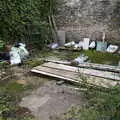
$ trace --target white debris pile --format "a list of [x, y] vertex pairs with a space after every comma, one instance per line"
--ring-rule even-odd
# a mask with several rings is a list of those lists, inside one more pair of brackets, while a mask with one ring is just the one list
[[21, 63], [20, 54], [19, 56], [18, 49], [14, 47], [12, 47], [10, 53], [9, 51], [10, 59], [10, 64], [12, 65]]
[[90, 39], [88, 38], [84, 38], [83, 41], [79, 41], [77, 44], [75, 41], [72, 41], [67, 43], [63, 45], [68, 48], [72, 47], [74, 49], [81, 49], [79, 48], [86, 50], [90, 49], [89, 48], [93, 49], [97, 46], [96, 45], [95, 41], [92, 41], [90, 44]]
[[83, 41], [83, 50], [88, 50], [89, 48], [89, 46], [90, 38], [84, 38]]
[[72, 47], [76, 44], [74, 43], [76, 42], [73, 41], [69, 42], [63, 45], [66, 47]]
[[70, 47], [74, 49], [80, 49], [80, 48], [84, 50], [95, 49], [97, 50], [95, 51], [98, 51], [105, 52], [105, 51], [110, 53], [114, 53], [118, 51], [119, 55], [120, 53], [119, 46], [118, 45], [114, 45], [110, 44], [107, 48], [107, 42], [102, 42], [98, 41], [97, 44], [95, 41], [91, 41], [91, 43], [89, 38], [84, 38], [83, 41], [79, 41], [79, 43], [77, 43], [74, 41], [69, 42], [63, 45], [66, 46], [64, 47], [70, 48]]
[[28, 58], [29, 54], [28, 50], [26, 48], [25, 49], [26, 45], [22, 43], [19, 43], [17, 47], [11, 47], [11, 49], [9, 53], [10, 57], [10, 64], [12, 65], [19, 64], [23, 62]]
[[59, 43], [58, 42], [54, 42], [50, 44], [47, 46], [47, 47], [51, 49], [57, 49], [59, 47]]
[[87, 61], [88, 60], [88, 56], [86, 56], [83, 54], [80, 55], [80, 56], [74, 59], [71, 63], [73, 65], [80, 65], [78, 64], [83, 63]]
[[93, 49], [97, 46], [96, 45], [95, 41], [92, 41], [89, 46], [89, 48]]
[[106, 51], [111, 53], [115, 53], [117, 51], [119, 47], [116, 45], [114, 45], [110, 44], [107, 49]]

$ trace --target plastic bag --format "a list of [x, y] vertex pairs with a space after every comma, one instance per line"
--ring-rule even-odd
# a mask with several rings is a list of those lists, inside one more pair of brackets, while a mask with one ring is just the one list
[[10, 63], [11, 65], [15, 65], [21, 63], [21, 59], [19, 53], [18, 54], [18, 49], [14, 47], [12, 47], [10, 53], [9, 52], [10, 56]]

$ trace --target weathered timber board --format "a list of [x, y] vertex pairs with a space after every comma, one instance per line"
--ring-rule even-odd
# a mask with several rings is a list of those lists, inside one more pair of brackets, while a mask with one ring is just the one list
[[81, 51], [81, 48], [78, 48], [76, 49], [72, 47], [59, 47], [58, 50], [62, 50], [75, 51]]
[[[89, 68], [99, 70], [108, 71], [113, 72], [120, 73], [120, 67], [118, 66], [107, 65], [103, 64], [89, 63], [82, 63], [78, 65], [78, 67], [87, 68]], [[72, 62], [66, 61], [61, 61], [51, 60], [45, 59], [46, 62], [51, 62], [61, 64], [70, 65], [71, 63]]]
[[68, 61], [55, 60], [51, 59], [46, 59], [43, 61], [47, 62], [51, 62], [60, 64], [69, 65], [72, 63]]
[[[58, 78], [64, 80], [65, 80], [76, 83], [80, 83], [84, 82], [82, 79], [82, 78], [84, 75], [83, 76], [76, 72], [74, 72], [58, 69], [53, 68], [42, 66], [38, 66], [40, 67], [36, 67], [31, 70], [33, 72], [43, 74], [41, 75], [46, 75], [52, 77]], [[106, 80], [108, 79], [99, 78], [92, 76], [85, 76], [87, 81], [87, 85], [88, 84], [91, 86], [96, 86], [108, 88], [116, 85], [116, 81]]]
[[[118, 73], [103, 71], [90, 69], [84, 68], [80, 68], [66, 65], [54, 63], [49, 62], [42, 65], [43, 66], [44, 66], [57, 69], [69, 71], [76, 72], [80, 74], [85, 74], [93, 76], [100, 77], [108, 79], [116, 80], [120, 80], [120, 74]], [[39, 69], [39, 66], [38, 67]]]
[[51, 77], [54, 77], [59, 79], [66, 80], [71, 82], [78, 83], [79, 81], [73, 79], [67, 78], [66, 77], [57, 75], [53, 73], [42, 71], [43, 70], [32, 69], [31, 72], [37, 73]]
[[120, 75], [120, 67], [116, 66], [107, 65], [101, 64], [87, 63], [82, 63], [84, 64], [80, 64], [77, 66], [87, 68], [91, 68], [99, 70], [107, 71], [119, 73]]
[[73, 79], [76, 80], [79, 78], [79, 74], [71, 71], [67, 71], [63, 69], [64, 70], [52, 68], [43, 66], [40, 66], [36, 68], [36, 70], [40, 70], [44, 72], [50, 73], [60, 76], [67, 78]]

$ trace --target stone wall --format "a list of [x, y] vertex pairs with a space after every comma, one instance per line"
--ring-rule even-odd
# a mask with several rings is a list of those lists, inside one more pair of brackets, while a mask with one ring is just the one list
[[77, 40], [82, 40], [83, 37], [89, 37], [93, 40], [101, 40], [102, 38], [102, 33], [105, 32], [106, 34], [106, 41], [108, 41], [114, 43], [120, 44], [120, 0], [58, 0], [58, 4], [56, 16], [56, 22], [59, 30], [65, 30], [67, 34], [67, 40], [71, 41], [72, 40], [79, 41]]

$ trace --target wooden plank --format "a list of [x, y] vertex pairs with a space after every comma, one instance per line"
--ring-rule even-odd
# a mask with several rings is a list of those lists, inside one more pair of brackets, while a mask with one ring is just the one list
[[[62, 71], [54, 68], [44, 67], [42, 66], [37, 69], [37, 67], [31, 70], [33, 72], [38, 73], [52, 77], [58, 78], [60, 79], [69, 81], [75, 83], [81, 83], [85, 81], [81, 79], [84, 77], [82, 76], [78, 73], [73, 72], [69, 71], [63, 70]], [[116, 81], [113, 81], [101, 78], [97, 78], [92, 76], [91, 77], [89, 76], [85, 76], [86, 78], [86, 84], [90, 84], [88, 85], [93, 86], [108, 88], [112, 86], [116, 85]]]
[[80, 51], [81, 49], [82, 48], [78, 48], [76, 49], [72, 47], [67, 47], [61, 46], [63, 47], [59, 47], [58, 50], [62, 50], [75, 51]]
[[72, 66], [71, 66], [60, 64], [49, 62], [47, 63], [45, 63], [40, 66], [34, 67], [37, 69], [41, 68], [41, 66], [53, 68], [62, 70], [74, 72], [78, 72], [78, 69], [80, 69]]
[[32, 69], [31, 72], [39, 73], [45, 75], [52, 77], [58, 78], [59, 79], [66, 80], [72, 82], [77, 83], [80, 82], [74, 79], [69, 78], [59, 75], [58, 75], [51, 73], [40, 70], [34, 69]]
[[[31, 72], [38, 73], [46, 76], [53, 77], [59, 79], [60, 79], [74, 83], [80, 84], [81, 83], [83, 82], [79, 79], [79, 81], [73, 78], [73, 79], [65, 77], [60, 75], [56, 75], [56, 74], [43, 71], [34, 69], [32, 69]], [[103, 86], [98, 86], [94, 84], [89, 83], [85, 83], [89, 85], [89, 86], [93, 86], [96, 87], [94, 86], [98, 87], [102, 87]], [[106, 88], [107, 88], [107, 87], [106, 86]]]
[[79, 74], [76, 73], [71, 71], [62, 70], [54, 68], [52, 68], [44, 66], [40, 66], [33, 69], [45, 72], [50, 73], [51, 73], [56, 75], [65, 77], [66, 78], [75, 79], [75, 80], [79, 78], [78, 74], [79, 76]]
[[68, 61], [62, 61], [49, 59], [46, 59], [43, 61], [47, 62], [51, 62], [61, 64], [70, 65], [72, 63]]
[[[99, 70], [108, 71], [113, 72], [120, 73], [120, 67], [116, 66], [108, 65], [103, 64], [89, 63], [82, 63], [78, 65], [78, 67], [87, 68], [89, 68]], [[45, 59], [46, 62], [51, 62], [61, 64], [69, 65], [72, 63], [68, 61], [58, 61], [50, 59], [51, 60]]]
[[120, 73], [120, 67], [116, 66], [106, 65], [102, 64], [88, 63], [84, 63], [77, 65], [80, 67], [89, 68], [93, 68], [94, 69], [108, 71], [113, 72]]
[[[81, 68], [71, 66], [60, 64], [53, 63], [49, 62], [50, 63], [46, 63], [41, 66], [44, 66], [57, 69], [69, 71], [76, 72], [83, 74], [85, 74], [95, 76], [109, 79], [116, 80], [120, 80], [119, 73], [116, 73], [104, 71], [95, 70], [91, 69]], [[37, 68], [38, 70], [40, 66], [38, 66]]]

